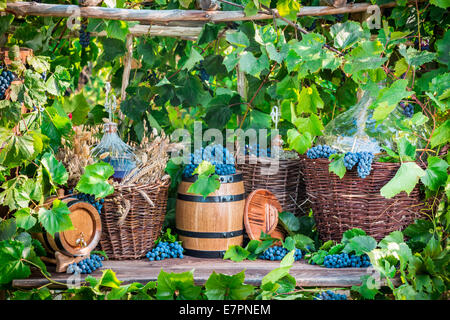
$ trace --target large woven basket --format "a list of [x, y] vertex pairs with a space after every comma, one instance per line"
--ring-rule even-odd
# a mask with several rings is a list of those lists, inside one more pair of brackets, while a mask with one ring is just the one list
[[333, 173], [329, 173], [329, 161], [325, 159], [309, 159], [305, 156], [301, 156], [307, 195], [311, 203], [319, 234], [322, 240], [333, 240], [340, 241], [343, 233], [348, 229], [357, 228], [363, 229], [369, 235], [380, 240], [393, 231], [402, 230], [419, 216], [421, 205], [418, 185], [408, 196], [404, 191], [389, 200], [380, 195], [380, 189], [395, 176], [400, 164], [396, 163], [387, 163], [373, 162], [371, 174], [364, 179], [359, 178], [355, 169], [346, 172], [345, 176], [341, 179]]
[[[147, 252], [151, 249], [155, 241], [160, 234], [165, 218], [170, 180], [170, 178], [158, 184], [146, 185], [138, 185], [127, 187], [122, 187], [116, 188], [114, 194], [105, 198], [104, 207], [101, 215], [103, 232], [100, 242], [102, 250], [107, 254], [109, 258], [115, 260], [138, 259], [144, 257]], [[121, 207], [126, 210], [120, 210]]]
[[306, 196], [306, 192], [301, 169], [301, 163], [299, 159], [278, 160], [278, 168], [272, 159], [268, 158], [258, 158], [254, 156], [243, 155], [238, 156], [237, 167], [243, 173], [245, 191], [247, 196], [253, 191], [259, 189], [266, 189], [270, 191], [276, 196], [282, 207], [282, 210], [291, 212], [297, 215], [302, 215], [307, 213], [305, 204]]

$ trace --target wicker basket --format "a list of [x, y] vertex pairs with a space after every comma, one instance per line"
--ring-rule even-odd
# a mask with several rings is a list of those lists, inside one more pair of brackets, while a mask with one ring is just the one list
[[[101, 215], [103, 232], [100, 242], [102, 248], [110, 259], [116, 260], [137, 259], [144, 257], [147, 252], [151, 249], [155, 241], [160, 234], [165, 218], [168, 195], [168, 190], [170, 183], [170, 178], [158, 184], [146, 185], [137, 185], [129, 187], [116, 188], [114, 194], [105, 198], [104, 207]], [[125, 207], [125, 213], [120, 213], [119, 206]], [[128, 213], [126, 210], [127, 203], [129, 207]]]
[[301, 169], [301, 163], [299, 159], [279, 160], [278, 170], [273, 170], [269, 169], [272, 164], [272, 168], [277, 168], [270, 158], [258, 158], [254, 156], [238, 156], [237, 167], [243, 174], [245, 191], [247, 196], [253, 191], [259, 189], [266, 189], [270, 191], [276, 196], [282, 207], [283, 211], [288, 211], [298, 215], [304, 215], [307, 211], [305, 203], [306, 197], [306, 192]]
[[311, 203], [319, 234], [322, 240], [333, 240], [340, 241], [343, 233], [348, 229], [357, 228], [363, 229], [369, 235], [380, 240], [393, 231], [401, 230], [411, 223], [418, 217], [421, 206], [418, 185], [413, 190], [409, 196], [403, 192], [390, 199], [383, 198], [380, 193], [380, 189], [393, 178], [400, 166], [398, 163], [387, 163], [373, 162], [372, 171], [369, 176], [364, 179], [359, 178], [355, 169], [346, 172], [345, 176], [341, 179], [333, 173], [329, 172], [329, 161], [325, 159], [311, 159], [301, 156], [307, 195]]

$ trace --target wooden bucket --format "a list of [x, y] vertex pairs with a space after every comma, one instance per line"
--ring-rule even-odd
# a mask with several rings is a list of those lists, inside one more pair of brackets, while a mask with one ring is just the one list
[[[102, 229], [100, 216], [96, 208], [87, 202], [69, 196], [61, 199], [69, 208], [71, 221], [74, 229], [56, 233], [53, 238], [48, 232], [33, 234], [43, 245], [47, 251], [53, 255], [58, 252], [70, 257], [75, 257], [88, 255], [97, 245], [100, 239]], [[53, 199], [44, 205], [50, 208]]]
[[205, 198], [202, 196], [186, 192], [192, 184], [197, 178], [197, 176], [186, 178], [179, 185], [176, 204], [176, 226], [177, 232], [185, 250], [186, 255], [204, 258], [222, 258], [229, 246], [234, 245], [242, 245], [244, 232], [243, 219], [245, 200], [245, 193], [242, 174], [238, 173], [233, 175], [220, 176], [221, 185], [219, 189]]

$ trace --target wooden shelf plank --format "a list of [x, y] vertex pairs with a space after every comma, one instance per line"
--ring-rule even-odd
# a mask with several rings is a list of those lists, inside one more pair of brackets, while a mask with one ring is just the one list
[[[183, 259], [171, 259], [160, 261], [137, 260], [121, 261], [105, 261], [102, 268], [92, 273], [91, 276], [98, 278], [103, 274], [100, 270], [111, 269], [115, 272], [119, 280], [126, 284], [134, 282], [139, 282], [144, 284], [150, 281], [156, 281], [159, 274], [162, 268], [166, 272], [173, 272], [177, 273], [189, 271], [194, 269], [194, 279], [197, 284], [201, 285], [205, 283], [213, 271], [225, 274], [232, 275], [245, 270], [245, 283], [255, 285], [259, 285], [263, 277], [271, 271], [279, 266], [279, 261], [267, 261], [259, 260], [253, 261], [233, 262], [229, 260], [215, 259], [202, 259], [190, 257], [186, 257]], [[297, 280], [297, 286], [308, 287], [348, 287], [361, 284], [361, 276], [368, 274], [372, 274], [373, 268], [353, 268], [331, 269], [307, 264], [305, 261], [295, 262], [289, 273]], [[38, 274], [33, 274], [30, 278], [13, 280], [13, 286], [19, 288], [36, 288], [48, 283], [48, 280]], [[54, 268], [49, 266], [49, 272], [51, 272], [54, 280], [65, 283], [69, 277], [69, 274], [54, 273]], [[49, 287], [57, 288], [54, 285]], [[86, 275], [82, 275], [83, 280]]]

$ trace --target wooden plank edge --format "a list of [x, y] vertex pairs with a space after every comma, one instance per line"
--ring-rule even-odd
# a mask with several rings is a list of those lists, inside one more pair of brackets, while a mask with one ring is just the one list
[[[111, 20], [157, 22], [164, 23], [175, 21], [233, 22], [231, 21], [262, 20], [273, 19], [273, 16], [268, 14], [257, 14], [253, 16], [246, 16], [243, 11], [218, 11], [184, 10], [179, 9], [171, 10], [154, 10], [122, 9], [102, 7], [82, 7], [75, 5], [70, 5], [50, 4], [31, 2], [16, 2], [12, 3], [7, 3], [6, 12], [19, 16], [25, 16], [29, 15], [36, 16], [71, 17], [77, 17], [94, 18]], [[297, 16], [318, 16], [348, 13], [366, 12], [372, 5], [371, 3], [355, 3], [343, 7], [337, 8], [325, 6], [316, 6], [302, 7]], [[398, 6], [396, 2], [391, 2], [379, 5], [380, 8], [386, 8]]]

